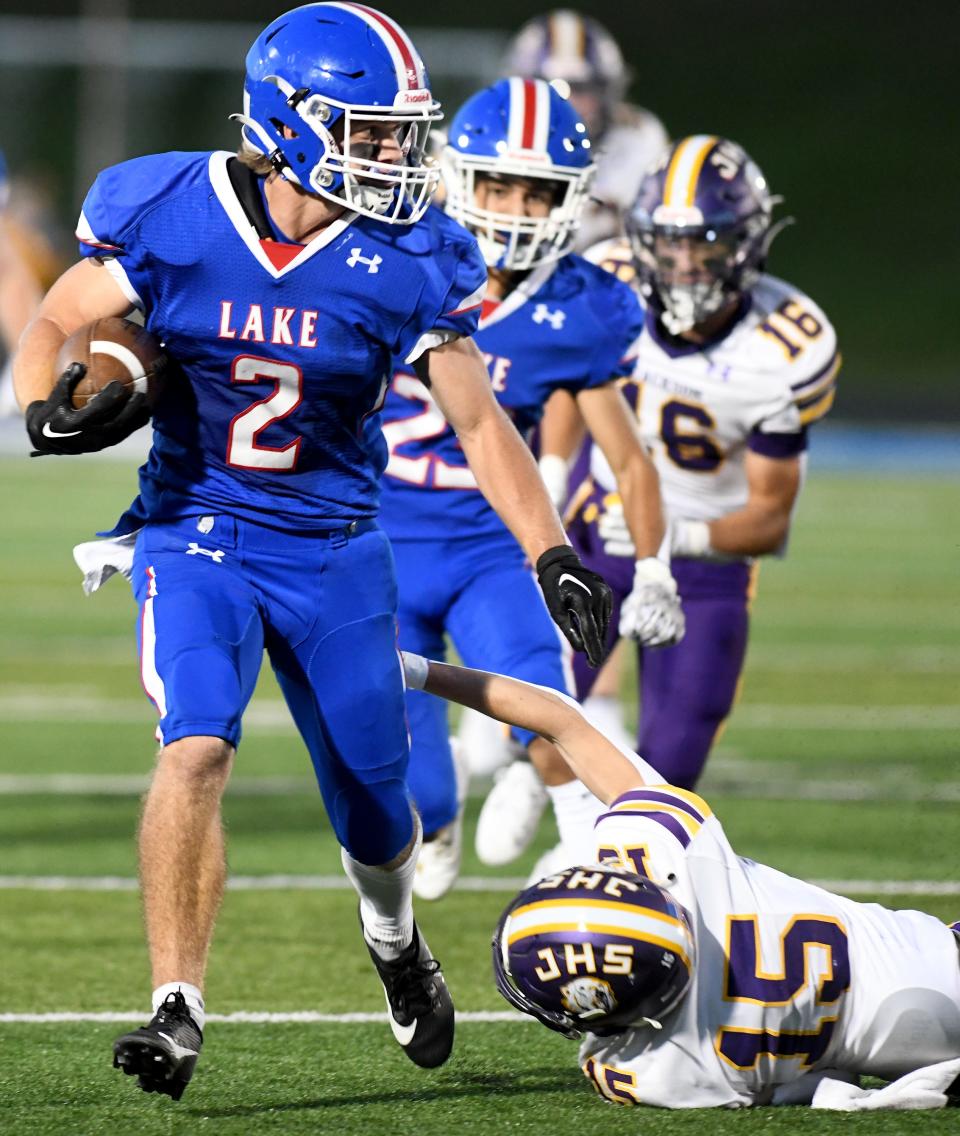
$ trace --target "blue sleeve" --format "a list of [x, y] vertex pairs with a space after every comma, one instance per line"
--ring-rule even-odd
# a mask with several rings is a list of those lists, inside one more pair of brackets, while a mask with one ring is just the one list
[[603, 332], [598, 338], [596, 350], [591, 361], [591, 370], [585, 388], [604, 385], [613, 379], [627, 377], [633, 372], [636, 355], [636, 343], [643, 329], [644, 315], [643, 308], [634, 289], [604, 272], [605, 287], [594, 289], [591, 294], [591, 302]]
[[138, 306], [143, 307], [149, 302], [150, 282], [145, 268], [149, 254], [140, 236], [140, 223], [147, 213], [182, 188], [187, 165], [196, 163], [196, 156], [184, 154], [160, 154], [134, 159], [103, 170], [97, 177], [85, 198], [76, 231], [81, 256], [105, 259], [113, 276]]
[[470, 337], [476, 332], [487, 283], [487, 269], [475, 240], [464, 231], [458, 231], [454, 237], [445, 239], [431, 258], [416, 310], [401, 330], [395, 353], [406, 360], [414, 350], [421, 337], [433, 331], [450, 332], [459, 337]]

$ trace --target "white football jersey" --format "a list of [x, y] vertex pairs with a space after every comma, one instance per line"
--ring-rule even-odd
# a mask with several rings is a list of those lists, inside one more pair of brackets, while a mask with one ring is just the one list
[[664, 1021], [662, 1029], [634, 1028], [612, 1038], [587, 1035], [580, 1052], [584, 1072], [604, 1096], [614, 1101], [670, 1107], [737, 1107], [777, 1102], [776, 1086], [792, 1085], [814, 1070], [831, 1069], [892, 1079], [912, 1070], [960, 1055], [960, 958], [957, 935], [933, 916], [851, 901], [735, 854], [708, 804], [691, 792], [654, 783], [622, 795], [596, 824], [598, 857], [643, 873], [668, 891], [690, 914], [696, 949], [695, 977], [680, 1007]]
[[[711, 521], [743, 507], [749, 494], [744, 460], [750, 447], [774, 456], [791, 453], [791, 437], [826, 414], [833, 402], [840, 363], [834, 329], [820, 308], [806, 295], [774, 276], [763, 275], [747, 295], [744, 311], [731, 330], [711, 345], [679, 348], [657, 337], [648, 324], [637, 343], [637, 361], [634, 377], [640, 430], [658, 470], [667, 518]], [[607, 241], [589, 251], [588, 257], [626, 280], [636, 277], [627, 241]], [[591, 474], [602, 487], [613, 492], [616, 482], [601, 451], [594, 445], [591, 456]]]
[[574, 243], [574, 251], [586, 250], [600, 241], [619, 236], [622, 232], [620, 216], [635, 200], [643, 177], [669, 145], [669, 138], [662, 122], [650, 110], [622, 103], [616, 108], [612, 124], [597, 145], [597, 174], [591, 190], [591, 199], [585, 209]]

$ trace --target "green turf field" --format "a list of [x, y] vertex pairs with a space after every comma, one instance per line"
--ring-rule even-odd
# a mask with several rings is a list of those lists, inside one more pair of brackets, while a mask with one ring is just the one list
[[[21, 1134], [326, 1132], [436, 1135], [454, 1132], [692, 1132], [703, 1116], [628, 1112], [601, 1104], [576, 1069], [575, 1046], [527, 1022], [463, 1021], [454, 1060], [430, 1074], [410, 1067], [381, 1023], [212, 1023], [196, 1079], [181, 1104], [147, 1097], [109, 1067], [110, 1040], [122, 1027], [110, 1022], [28, 1023], [25, 1015], [143, 1013], [150, 992], [135, 892], [133, 838], [139, 793], [152, 761], [152, 719], [135, 667], [132, 602], [122, 580], [85, 600], [69, 553], [72, 544], [109, 525], [131, 495], [132, 474], [116, 462], [1, 459], [6, 540], [0, 548], [0, 1019], [0, 1131]], [[960, 708], [960, 608], [956, 592], [958, 481], [814, 477], [805, 491], [788, 561], [763, 566], [743, 698], [701, 786], [739, 851], [800, 875], [840, 882], [853, 894], [960, 917]], [[382, 996], [357, 935], [352, 892], [262, 885], [265, 875], [337, 876], [340, 864], [308, 767], [272, 680], [266, 679], [253, 704], [227, 804], [231, 869], [249, 887], [228, 892], [210, 966], [207, 1007], [216, 1014], [317, 1012], [334, 1015], [379, 1013]], [[460, 891], [418, 913], [462, 1011], [505, 1011], [489, 977], [488, 938], [511, 885], [500, 891]], [[955, 1114], [831, 1118], [798, 1110], [710, 1116], [710, 1133], [800, 1131], [947, 1132]], [[470, 877], [519, 877], [554, 839], [548, 823], [525, 860], [498, 873], [482, 867], [468, 849], [479, 798], [470, 800], [465, 874]], [[59, 877], [83, 877], [83, 891]]]

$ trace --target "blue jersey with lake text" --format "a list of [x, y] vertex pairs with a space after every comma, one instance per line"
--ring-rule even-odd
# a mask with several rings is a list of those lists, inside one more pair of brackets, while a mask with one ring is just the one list
[[421, 352], [421, 337], [436, 329], [469, 337], [476, 327], [487, 272], [472, 236], [434, 207], [414, 226], [395, 226], [346, 212], [306, 246], [294, 244], [276, 230], [272, 240], [258, 232], [240, 200], [229, 172], [230, 153], [158, 153], [103, 170], [86, 197], [78, 228], [82, 255], [101, 259], [174, 361], [154, 413], [154, 445], [140, 473], [140, 495], [114, 531], [130, 531], [145, 523], [216, 510], [291, 531], [326, 530], [375, 515], [385, 448], [365, 427], [380, 405], [393, 360]]
[[[534, 270], [495, 307], [487, 301], [474, 339], [486, 360], [495, 397], [526, 438], [542, 417], [544, 404], [555, 389], [564, 389], [572, 393], [599, 386], [629, 374], [633, 365], [634, 345], [643, 327], [643, 311], [633, 289], [579, 256], [572, 254]], [[457, 438], [428, 391], [399, 355], [380, 417], [389, 455], [382, 486], [381, 522], [392, 541], [424, 540], [506, 533], [506, 528], [481, 494]]]

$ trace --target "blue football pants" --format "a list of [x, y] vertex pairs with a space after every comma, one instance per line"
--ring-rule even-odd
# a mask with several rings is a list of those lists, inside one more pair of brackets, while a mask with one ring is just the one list
[[140, 607], [139, 633], [143, 686], [158, 708], [164, 745], [188, 736], [218, 736], [236, 747], [240, 739], [242, 715], [252, 695], [265, 648], [287, 703], [310, 754], [323, 799], [338, 840], [357, 861], [381, 864], [396, 856], [412, 838], [413, 826], [406, 776], [408, 753], [402, 674], [396, 650], [396, 586], [389, 542], [373, 522], [361, 522], [352, 533], [288, 534], [225, 515], [204, 515], [144, 527], [137, 540], [132, 584]]
[[[400, 648], [441, 661], [446, 656], [445, 633], [449, 634], [464, 665], [505, 674], [565, 692], [572, 690], [569, 648], [551, 619], [533, 575], [514, 539], [506, 536], [393, 542], [400, 596], [398, 619]], [[431, 695], [412, 691], [407, 693], [407, 713], [410, 727], [411, 751], [408, 781], [428, 836], [450, 822], [457, 813], [456, 791], [445, 702]], [[525, 746], [535, 736], [532, 732], [513, 729], [512, 734]]]

